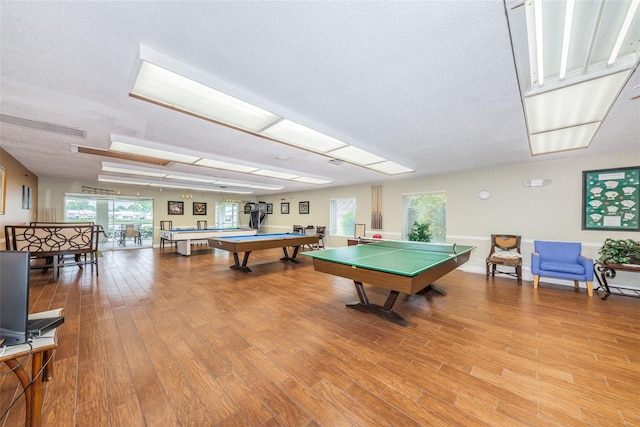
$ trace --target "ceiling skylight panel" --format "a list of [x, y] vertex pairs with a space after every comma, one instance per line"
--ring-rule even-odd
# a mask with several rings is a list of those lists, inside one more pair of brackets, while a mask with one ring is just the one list
[[241, 165], [227, 162], [220, 161], [209, 159], [201, 159], [195, 162], [196, 165], [201, 166], [232, 171], [236, 172], [245, 173], [251, 173], [259, 169], [255, 167]]
[[281, 118], [277, 115], [219, 91], [208, 86], [151, 63], [143, 61], [131, 94], [137, 97], [159, 103], [166, 106], [207, 119], [256, 132]]
[[319, 132], [299, 124], [287, 119], [284, 119], [261, 132], [262, 135], [302, 148], [315, 152], [324, 153], [346, 146], [347, 144], [341, 141]]
[[294, 178], [293, 181], [295, 181], [304, 183], [315, 184], [317, 185], [328, 184], [334, 181], [328, 180], [320, 179], [308, 177], [297, 177], [299, 178]]
[[384, 162], [386, 159], [356, 147], [352, 146], [347, 146], [342, 148], [326, 153], [332, 156], [349, 162], [361, 165], [367, 165], [377, 163]]
[[415, 172], [414, 170], [391, 161], [383, 162], [366, 166], [367, 168], [390, 175], [392, 175]]
[[113, 151], [155, 158], [183, 163], [193, 163], [201, 158], [199, 157], [182, 154], [174, 152], [137, 145], [116, 141], [111, 141], [110, 150]]
[[601, 122], [594, 123], [589, 123], [584, 125], [561, 129], [530, 135], [531, 151], [533, 155], [544, 154], [588, 147]]
[[281, 179], [291, 180], [298, 177], [298, 175], [288, 173], [273, 171], [264, 169], [260, 169], [253, 172], [251, 174]]

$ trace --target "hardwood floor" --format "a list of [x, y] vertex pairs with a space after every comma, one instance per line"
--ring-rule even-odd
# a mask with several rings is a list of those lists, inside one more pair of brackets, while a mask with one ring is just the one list
[[[64, 307], [66, 317], [55, 356], [54, 377], [46, 386], [43, 414], [44, 426], [537, 426], [640, 426], [640, 299], [613, 295], [607, 302], [570, 288], [543, 283], [535, 293], [529, 281], [520, 286], [506, 277], [485, 281], [485, 276], [454, 271], [437, 282], [449, 295], [400, 296], [394, 308], [410, 322], [405, 328], [344, 306], [357, 299], [353, 282], [314, 271], [311, 260], [303, 256], [301, 265], [280, 262], [281, 250], [258, 251], [251, 254], [249, 275], [229, 269], [233, 259], [228, 252], [194, 248], [194, 255], [185, 258], [169, 248], [106, 252], [100, 259], [100, 276], [73, 268], [62, 269], [58, 282], [51, 282], [51, 274], [31, 273], [31, 312]], [[5, 412], [19, 391], [18, 381], [1, 366], [0, 371], [0, 414]], [[22, 396], [0, 421], [2, 427], [24, 426], [24, 400]], [[368, 287], [371, 302], [382, 303], [388, 292]]]

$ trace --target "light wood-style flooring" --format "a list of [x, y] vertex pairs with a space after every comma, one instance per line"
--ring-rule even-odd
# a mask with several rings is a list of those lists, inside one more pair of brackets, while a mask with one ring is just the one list
[[[344, 307], [357, 299], [352, 281], [314, 272], [311, 259], [301, 256], [301, 265], [280, 262], [281, 250], [258, 251], [251, 254], [248, 274], [228, 269], [233, 260], [228, 252], [194, 247], [193, 255], [185, 258], [169, 248], [105, 252], [100, 259], [100, 276], [73, 268], [62, 269], [58, 282], [37, 270], [31, 274], [31, 312], [64, 307], [66, 317], [55, 356], [54, 377], [46, 386], [43, 413], [45, 427], [83, 426], [330, 426], [640, 426], [640, 299], [612, 295], [607, 301], [601, 301], [602, 291], [590, 299], [583, 290], [542, 283], [536, 292], [529, 281], [520, 286], [507, 277], [485, 281], [485, 276], [454, 271], [437, 282], [449, 295], [399, 296], [395, 309], [409, 320], [408, 328]], [[4, 413], [20, 388], [13, 374], [0, 376], [0, 414]], [[24, 425], [24, 398], [20, 398], [0, 422], [1, 427]], [[368, 287], [369, 296], [373, 303], [383, 303], [388, 292]]]

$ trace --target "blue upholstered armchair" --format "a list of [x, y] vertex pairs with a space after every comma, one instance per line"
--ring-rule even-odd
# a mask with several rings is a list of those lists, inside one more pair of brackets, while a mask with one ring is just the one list
[[592, 259], [581, 256], [581, 244], [572, 242], [534, 241], [534, 251], [532, 255], [531, 269], [534, 280], [534, 289], [538, 288], [540, 276], [562, 279], [573, 280], [575, 288], [579, 290], [579, 281], [586, 281], [588, 295], [593, 297], [593, 286], [592, 284], [594, 272]]

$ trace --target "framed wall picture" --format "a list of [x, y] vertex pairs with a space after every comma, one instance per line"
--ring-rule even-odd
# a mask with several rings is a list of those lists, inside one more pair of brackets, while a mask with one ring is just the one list
[[193, 202], [193, 215], [206, 215], [207, 213], [207, 204], [204, 202]]
[[273, 214], [273, 204], [271, 203], [267, 203], [266, 206], [266, 210], [267, 214]]
[[5, 213], [6, 191], [6, 170], [4, 167], [0, 166], [0, 215], [4, 215]]
[[300, 202], [299, 203], [299, 213], [302, 214], [309, 214], [310, 211], [309, 206], [309, 202], [307, 201], [302, 201]]
[[358, 239], [360, 238], [365, 238], [366, 224], [355, 224], [355, 227], [354, 238]]
[[184, 202], [182, 201], [168, 201], [168, 214], [171, 215], [184, 215]]
[[640, 166], [619, 168], [583, 171], [582, 216], [582, 230], [607, 230], [630, 231], [640, 231], [639, 205], [640, 201]]
[[244, 206], [244, 213], [246, 214], [250, 214], [253, 209], [255, 205], [252, 203], [246, 203]]
[[290, 212], [289, 208], [290, 206], [289, 202], [285, 202], [281, 203], [281, 214], [289, 214]]
[[31, 209], [32, 207], [32, 191], [30, 187], [23, 184], [22, 189], [22, 209]]

